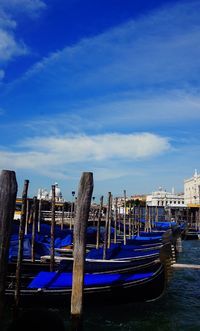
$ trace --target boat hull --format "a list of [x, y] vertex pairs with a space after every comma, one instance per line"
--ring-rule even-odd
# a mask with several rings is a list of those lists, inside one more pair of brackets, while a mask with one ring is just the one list
[[[111, 284], [101, 284], [86, 286], [84, 288], [84, 302], [88, 305], [109, 304], [118, 304], [134, 302], [140, 302], [156, 300], [161, 297], [164, 292], [166, 285], [166, 273], [164, 265], [159, 263], [155, 266], [151, 277], [145, 277], [138, 279], [133, 279], [131, 272], [121, 281], [117, 281]], [[70, 305], [71, 297], [71, 287], [61, 288], [47, 288], [27, 288], [21, 290], [20, 304], [27, 306], [39, 305], [61, 307], [66, 305]], [[6, 300], [14, 302], [14, 291], [11, 289], [6, 289]]]

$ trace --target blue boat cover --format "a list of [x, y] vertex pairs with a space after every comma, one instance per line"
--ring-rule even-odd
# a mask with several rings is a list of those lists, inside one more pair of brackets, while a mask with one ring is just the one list
[[[133, 246], [132, 245], [116, 244], [111, 244], [110, 248], [108, 250], [107, 248], [106, 257], [107, 260], [111, 259], [126, 258], [143, 257], [158, 253], [159, 253], [159, 250], [158, 249], [154, 249], [146, 251], [142, 251], [134, 250]], [[86, 258], [91, 259], [102, 259], [103, 255], [103, 247], [102, 247], [98, 249], [92, 249], [86, 254]]]
[[[126, 274], [117, 274], [119, 273], [113, 274], [85, 274], [84, 279], [84, 286], [99, 286], [117, 284], [122, 284], [125, 282], [145, 279], [150, 278], [154, 275], [153, 271], [148, 273]], [[37, 288], [56, 289], [67, 288], [65, 287], [72, 288], [72, 273], [45, 272], [40, 272], [33, 280], [28, 286], [28, 288]]]
[[[106, 259], [111, 259], [115, 257], [117, 253], [121, 250], [121, 244], [111, 244], [110, 249], [109, 247], [106, 251]], [[86, 254], [86, 258], [93, 259], [102, 259], [103, 257], [103, 247], [98, 248], [100, 249], [92, 249]]]
[[136, 240], [141, 241], [139, 240], [146, 241], [156, 241], [154, 240], [161, 241], [162, 239], [162, 237], [160, 236], [151, 236], [153, 237], [149, 236], [140, 236], [136, 235], [131, 238], [134, 240]]

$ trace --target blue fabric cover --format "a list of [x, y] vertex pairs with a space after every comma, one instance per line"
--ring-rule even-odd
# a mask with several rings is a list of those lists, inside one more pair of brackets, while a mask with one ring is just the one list
[[[107, 249], [106, 254], [106, 259], [110, 259], [114, 258], [115, 255], [116, 257], [117, 252], [119, 252], [121, 248], [121, 244], [111, 244], [110, 248]], [[86, 254], [86, 258], [95, 259], [102, 259], [103, 257], [103, 247], [98, 248], [100, 249], [92, 249]]]
[[[14, 235], [10, 237], [11, 238], [9, 250], [9, 260], [18, 256], [18, 236]], [[31, 257], [31, 242], [29, 238], [24, 238], [23, 249], [23, 258], [25, 258], [27, 259]]]
[[138, 241], [136, 240], [141, 241], [139, 240], [144, 241], [153, 241], [158, 240], [156, 241], [162, 240], [162, 237], [160, 236], [152, 236], [154, 237], [149, 236], [145, 237], [147, 236], [138, 236], [136, 235], [132, 237], [132, 239]]
[[[151, 249], [153, 250], [145, 251], [138, 251], [134, 250], [132, 245], [115, 244], [111, 244], [111, 248], [107, 249], [106, 259], [109, 259], [126, 258], [131, 257], [129, 258], [138, 257], [143, 257], [158, 253], [159, 253], [159, 250]], [[103, 247], [102, 247], [98, 249], [93, 249], [89, 252], [87, 253], [86, 258], [91, 259], [102, 259], [103, 255]]]
[[163, 231], [149, 231], [151, 232], [140, 231], [140, 236], [145, 237], [160, 237], [165, 233], [164, 229]]
[[[43, 255], [50, 255], [50, 233], [47, 232], [51, 230], [50, 229], [49, 225], [42, 225], [42, 230], [40, 233], [36, 233], [35, 236], [35, 258], [39, 258]], [[60, 236], [61, 237], [55, 237], [54, 246], [56, 248], [61, 248], [65, 246], [71, 245], [73, 241], [73, 237], [72, 232], [71, 230], [64, 230], [62, 234], [60, 229], [57, 229], [57, 235], [59, 232]], [[11, 235], [9, 248], [9, 259], [16, 258], [18, 254], [18, 245], [19, 237], [18, 233], [15, 233]], [[24, 236], [23, 257], [27, 259], [32, 257], [31, 256], [31, 249], [32, 235], [33, 234], [29, 233], [28, 234]], [[59, 255], [59, 253], [55, 251], [55, 255]], [[14, 230], [16, 230], [17, 226], [16, 227], [15, 225]]]
[[[152, 277], [155, 274], [152, 272], [148, 272], [150, 273], [126, 274], [85, 274], [84, 281], [84, 286], [90, 286], [113, 285], [118, 283], [121, 284], [124, 282], [130, 281], [139, 280]], [[28, 286], [28, 288], [43, 288], [56, 289], [69, 287], [70, 289], [72, 286], [72, 273], [67, 273], [45, 272], [40, 272], [33, 280]]]
[[154, 222], [155, 228], [159, 229], [163, 230], [161, 229], [165, 230], [169, 229], [177, 225], [177, 223], [175, 222], [166, 222], [168, 221], [164, 222], [158, 222], [156, 221]]

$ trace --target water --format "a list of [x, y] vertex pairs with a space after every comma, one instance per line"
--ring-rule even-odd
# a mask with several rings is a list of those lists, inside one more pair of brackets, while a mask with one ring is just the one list
[[[141, 331], [147, 330], [158, 331], [172, 331], [176, 330], [187, 331], [200, 331], [200, 270], [183, 269], [179, 270], [175, 269], [167, 289], [163, 297], [156, 302], [140, 304], [130, 304], [112, 307], [94, 308], [90, 311], [86, 309], [84, 316], [84, 331], [130, 331], [134, 330]], [[181, 263], [200, 264], [200, 240], [190, 240], [186, 241], [183, 241], [183, 252], [179, 254], [178, 262]]]
[[[181, 269], [183, 270], [174, 270], [169, 284], [163, 297], [155, 302], [147, 303], [121, 305], [84, 308], [84, 331], [156, 331], [200, 331], [200, 270]], [[179, 254], [178, 263], [200, 264], [200, 240], [189, 240], [182, 242], [183, 246], [183, 252]], [[58, 311], [58, 313], [64, 318], [66, 326], [66, 330], [70, 330], [69, 319], [69, 311]]]

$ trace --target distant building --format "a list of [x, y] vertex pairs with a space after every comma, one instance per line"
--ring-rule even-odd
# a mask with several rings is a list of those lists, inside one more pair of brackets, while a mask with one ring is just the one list
[[39, 188], [38, 190], [37, 199], [42, 200], [49, 200], [49, 194], [47, 190], [42, 188]]
[[198, 174], [196, 168], [194, 174], [191, 178], [184, 180], [184, 194], [185, 202], [188, 207], [200, 207], [200, 174]]
[[[46, 189], [39, 188], [37, 197], [40, 201], [41, 199], [44, 200], [51, 200], [52, 196], [52, 188], [49, 193]], [[64, 199], [63, 199], [61, 191], [58, 185], [58, 183], [53, 184], [55, 185], [55, 198], [56, 202], [64, 202]]]
[[175, 193], [174, 188], [172, 188], [172, 192], [168, 192], [161, 187], [160, 187], [158, 191], [152, 192], [152, 194], [151, 195], [147, 195], [146, 200], [146, 202], [148, 206], [163, 207], [169, 207], [173, 208], [178, 207], [185, 207], [184, 195], [183, 193], [177, 194]]

